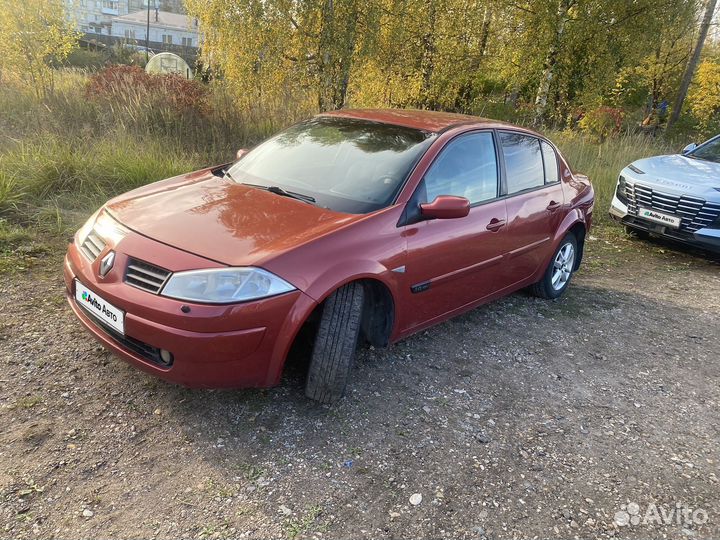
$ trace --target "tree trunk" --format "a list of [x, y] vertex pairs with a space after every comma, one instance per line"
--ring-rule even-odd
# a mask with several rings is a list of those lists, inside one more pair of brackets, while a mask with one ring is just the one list
[[324, 112], [332, 108], [333, 101], [331, 93], [332, 85], [332, 71], [335, 59], [333, 47], [333, 37], [335, 34], [335, 11], [334, 0], [327, 0], [323, 3], [322, 12], [322, 24], [320, 29], [317, 54], [318, 62], [318, 106], [319, 112]]
[[421, 68], [422, 80], [419, 99], [419, 105], [423, 108], [433, 108], [434, 102], [430, 95], [431, 85], [435, 64], [435, 54], [436, 50], [435, 35], [436, 11], [435, 2], [432, 0], [426, 0], [425, 5], [427, 12], [427, 29], [422, 38], [423, 53], [421, 60]]
[[685, 99], [690, 85], [695, 73], [713, 17], [718, 0], [708, 0], [701, 25], [697, 43], [685, 71], [680, 87], [667, 127], [669, 128], [676, 123], [680, 116]]
[[481, 28], [479, 43], [479, 57], [485, 57], [487, 50], [487, 46], [492, 18], [493, 14], [489, 4], [485, 6], [483, 14], [483, 20]]
[[573, 0], [558, 0], [557, 18], [554, 37], [545, 59], [543, 71], [536, 95], [535, 104], [535, 116], [534, 121], [535, 125], [542, 125], [544, 121], [547, 108], [549, 92], [555, 73], [557, 58], [568, 18], [569, 11], [573, 4]]
[[356, 1], [349, 6], [350, 11], [347, 15], [344, 33], [342, 37], [344, 41], [337, 68], [337, 79], [334, 83], [333, 96], [333, 103], [334, 109], [341, 109], [345, 104], [354, 55], [357, 38], [357, 31], [359, 15], [359, 7]]

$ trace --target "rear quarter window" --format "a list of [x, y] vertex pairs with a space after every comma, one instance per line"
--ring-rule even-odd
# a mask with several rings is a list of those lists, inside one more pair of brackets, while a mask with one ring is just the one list
[[541, 141], [542, 154], [543, 158], [545, 175], [545, 182], [549, 184], [560, 181], [557, 156], [553, 147], [548, 143], [544, 141]]

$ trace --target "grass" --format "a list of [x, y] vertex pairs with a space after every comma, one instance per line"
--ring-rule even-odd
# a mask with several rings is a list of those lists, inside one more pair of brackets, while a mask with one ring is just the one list
[[287, 537], [291, 540], [309, 531], [315, 524], [318, 517], [322, 514], [323, 508], [319, 505], [315, 505], [310, 507], [309, 507], [305, 513], [297, 519], [290, 519], [285, 522], [284, 526]]
[[17, 407], [25, 409], [29, 409], [34, 407], [43, 402], [42, 397], [37, 395], [28, 396], [19, 398], [15, 404], [15, 407]]
[[0, 198], [0, 204], [17, 208], [24, 202], [40, 207], [61, 203], [63, 209], [86, 209], [111, 196], [162, 178], [186, 172], [204, 163], [203, 156], [188, 152], [166, 139], [140, 140], [121, 133], [112, 138], [93, 139], [84, 142], [51, 134], [42, 139], [36, 138], [20, 142], [5, 151], [0, 157], [0, 194], [7, 192], [10, 197]]

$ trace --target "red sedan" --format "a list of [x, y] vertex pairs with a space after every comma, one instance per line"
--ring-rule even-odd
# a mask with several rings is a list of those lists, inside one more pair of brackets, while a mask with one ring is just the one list
[[526, 287], [542, 298], [557, 298], [565, 291], [582, 258], [584, 241], [591, 224], [594, 194], [587, 177], [573, 173], [555, 146], [539, 134], [512, 125], [468, 116], [420, 111], [386, 110], [344, 110], [317, 116], [288, 129], [247, 152], [241, 149], [235, 163], [194, 172], [146, 186], [108, 201], [78, 232], [67, 253], [64, 268], [69, 304], [80, 321], [103, 345], [128, 362], [164, 379], [192, 387], [258, 387], [278, 384], [287, 353], [304, 325], [315, 334], [307, 379], [306, 395], [322, 402], [332, 402], [343, 396], [359, 338], [381, 347], [492, 300]]

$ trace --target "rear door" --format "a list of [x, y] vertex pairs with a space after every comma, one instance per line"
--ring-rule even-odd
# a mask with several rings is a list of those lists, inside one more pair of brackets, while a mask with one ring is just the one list
[[553, 237], [564, 214], [564, 197], [559, 174], [558, 159], [554, 149], [549, 143], [531, 135], [509, 131], [502, 131], [498, 133], [505, 171], [505, 187], [508, 217], [507, 238], [508, 253], [506, 267], [506, 284], [510, 286], [532, 276], [546, 263], [551, 254]]
[[504, 200], [499, 197], [499, 163], [493, 131], [479, 131], [461, 135], [450, 141], [440, 153], [428, 170], [408, 204], [411, 211], [420, 204], [433, 201], [438, 195], [453, 195], [467, 198], [471, 204], [469, 215], [463, 218], [420, 221], [406, 225], [404, 234], [407, 240], [407, 257], [403, 275], [402, 304], [406, 307], [401, 323], [401, 331], [409, 331], [433, 322], [447, 314], [492, 293], [496, 286], [495, 273], [504, 253], [503, 242], [507, 217]]

